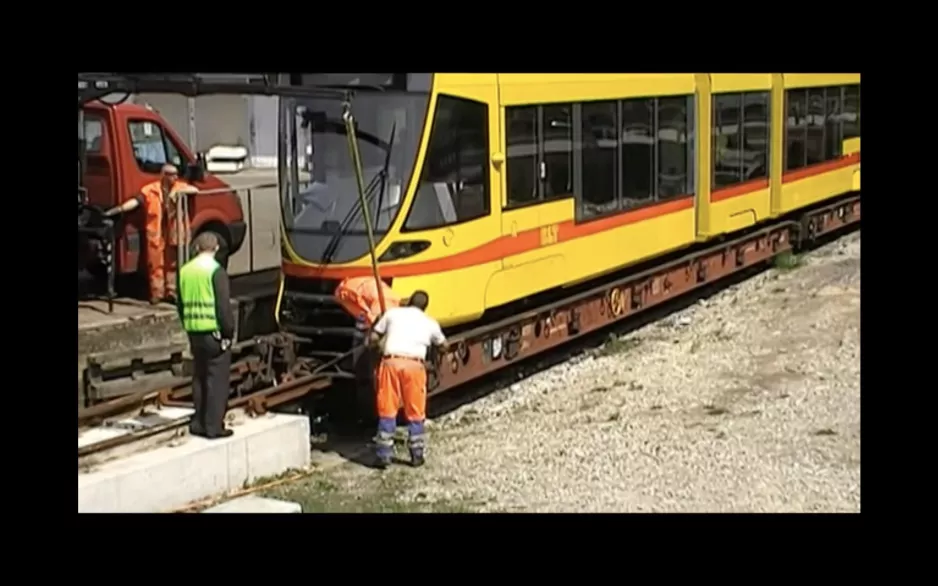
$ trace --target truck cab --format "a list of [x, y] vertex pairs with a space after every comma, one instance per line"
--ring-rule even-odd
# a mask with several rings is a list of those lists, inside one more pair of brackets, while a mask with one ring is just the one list
[[[156, 111], [141, 105], [125, 103], [115, 105], [93, 100], [82, 107], [83, 128], [79, 128], [79, 144], [83, 146], [85, 162], [83, 182], [86, 203], [106, 210], [136, 195], [144, 185], [159, 179], [162, 166], [167, 163], [175, 165], [183, 177], [202, 191], [213, 191], [192, 196], [189, 207], [189, 218], [192, 238], [208, 230], [219, 237], [220, 249], [216, 257], [226, 267], [230, 256], [238, 251], [244, 242], [246, 229], [240, 198], [228, 185], [215, 176], [206, 172], [190, 173], [196, 167], [205, 164], [191, 152], [172, 128]], [[145, 270], [145, 220], [143, 208], [139, 208], [119, 219], [116, 230], [115, 269], [117, 275], [128, 276]]]

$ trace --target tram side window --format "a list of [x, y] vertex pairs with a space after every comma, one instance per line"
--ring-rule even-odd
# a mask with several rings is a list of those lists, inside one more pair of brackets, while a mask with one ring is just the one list
[[506, 108], [507, 144], [507, 209], [535, 202], [541, 202], [573, 195], [573, 162], [572, 105], [568, 104], [541, 106], [522, 106]]
[[713, 105], [712, 141], [713, 163], [712, 185], [714, 190], [745, 182], [768, 177], [768, 151], [770, 127], [769, 112], [770, 92], [746, 92], [744, 93], [722, 94], [714, 96]]
[[842, 145], [843, 139], [842, 101], [843, 87], [838, 86], [836, 87], [828, 87], [825, 91], [825, 118], [824, 122], [825, 128], [824, 157], [827, 160], [832, 160], [840, 157], [843, 153]]
[[806, 153], [807, 165], [819, 164], [825, 161], [825, 112], [826, 108], [825, 99], [825, 88], [808, 88], [807, 93], [807, 124]]
[[843, 100], [843, 138], [847, 139], [860, 137], [860, 85], [850, 85], [844, 87]]
[[555, 104], [542, 107], [540, 112], [541, 122], [540, 144], [544, 162], [544, 170], [542, 182], [542, 198], [546, 200], [573, 195], [573, 141], [572, 104]]
[[771, 139], [770, 112], [771, 97], [769, 92], [746, 92], [742, 96], [743, 119], [741, 149], [741, 157], [743, 165], [742, 181], [749, 181], [769, 178], [769, 159]]
[[623, 207], [627, 209], [645, 204], [653, 200], [655, 193], [655, 99], [647, 98], [622, 100], [621, 140], [622, 148], [620, 164], [622, 169], [623, 183]]
[[694, 192], [689, 183], [688, 122], [688, 98], [684, 96], [658, 98], [657, 104], [657, 147], [658, 151], [657, 164], [657, 199], [662, 200]]
[[741, 115], [742, 103], [740, 94], [719, 94], [713, 96], [712, 148], [713, 168], [712, 185], [714, 190], [741, 182], [743, 166], [739, 153], [741, 145]]
[[537, 122], [537, 107], [532, 106], [506, 108], [506, 137], [507, 191], [508, 208], [529, 203], [538, 199], [538, 166], [537, 147], [538, 143]]
[[618, 167], [617, 163], [618, 141], [617, 103], [613, 101], [582, 103], [582, 142], [581, 146], [582, 166], [582, 210], [586, 217], [603, 215], [617, 209], [617, 189]]
[[806, 166], [807, 109], [807, 91], [803, 89], [792, 89], [786, 91], [786, 120], [785, 135], [786, 139], [785, 166], [786, 171], [796, 170]]
[[430, 229], [467, 221], [486, 216], [490, 213], [488, 127], [488, 109], [487, 104], [440, 94], [438, 98], [427, 151], [419, 184], [412, 207], [404, 224], [404, 230]]

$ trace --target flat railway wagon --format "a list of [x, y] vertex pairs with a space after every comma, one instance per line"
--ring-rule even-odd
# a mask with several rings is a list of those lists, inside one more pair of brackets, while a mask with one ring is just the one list
[[[860, 74], [432, 74], [303, 74], [303, 83], [336, 86], [357, 83], [351, 105], [363, 175], [356, 177], [340, 100], [281, 98], [282, 281], [276, 314], [282, 330], [305, 340], [299, 353], [348, 350], [361, 340], [353, 318], [337, 304], [333, 293], [343, 278], [372, 275], [371, 250], [356, 179], [363, 179], [380, 277], [401, 298], [420, 288], [430, 294], [429, 312], [457, 342], [454, 352], [431, 365], [431, 394], [441, 392], [523, 357], [786, 250], [795, 236], [815, 235], [860, 219]], [[356, 354], [353, 359], [362, 389], [370, 389], [371, 362]], [[311, 181], [300, 183], [298, 169], [309, 170]]]

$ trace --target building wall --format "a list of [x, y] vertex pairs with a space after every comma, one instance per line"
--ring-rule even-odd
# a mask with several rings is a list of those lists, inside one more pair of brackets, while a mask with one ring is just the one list
[[205, 151], [215, 145], [243, 146], [249, 149], [252, 167], [269, 170], [249, 170], [234, 174], [224, 174], [219, 177], [237, 190], [249, 228], [245, 243], [229, 260], [229, 274], [234, 276], [278, 267], [280, 262], [280, 220], [279, 191], [275, 188], [258, 186], [276, 183], [278, 98], [265, 96], [201, 96], [195, 99], [196, 145], [189, 145], [188, 97], [169, 94], [140, 94], [132, 97], [134, 102], [149, 105], [159, 112], [184, 143], [196, 152]]
[[151, 105], [173, 128], [189, 148], [203, 152], [216, 145], [242, 146], [248, 149], [253, 167], [276, 168], [277, 144], [277, 118], [278, 98], [266, 96], [221, 95], [202, 96], [195, 98], [196, 145], [189, 145], [188, 97], [170, 94], [139, 94], [132, 97], [135, 103]]
[[275, 96], [250, 96], [252, 116], [251, 125], [252, 145], [251, 149], [252, 163], [255, 167], [276, 168], [277, 163], [278, 121], [279, 98]]

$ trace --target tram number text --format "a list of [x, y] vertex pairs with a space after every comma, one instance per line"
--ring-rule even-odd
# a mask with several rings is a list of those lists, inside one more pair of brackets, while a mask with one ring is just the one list
[[554, 225], [541, 226], [540, 231], [540, 244], [543, 246], [554, 244], [558, 241], [558, 227], [555, 223]]

